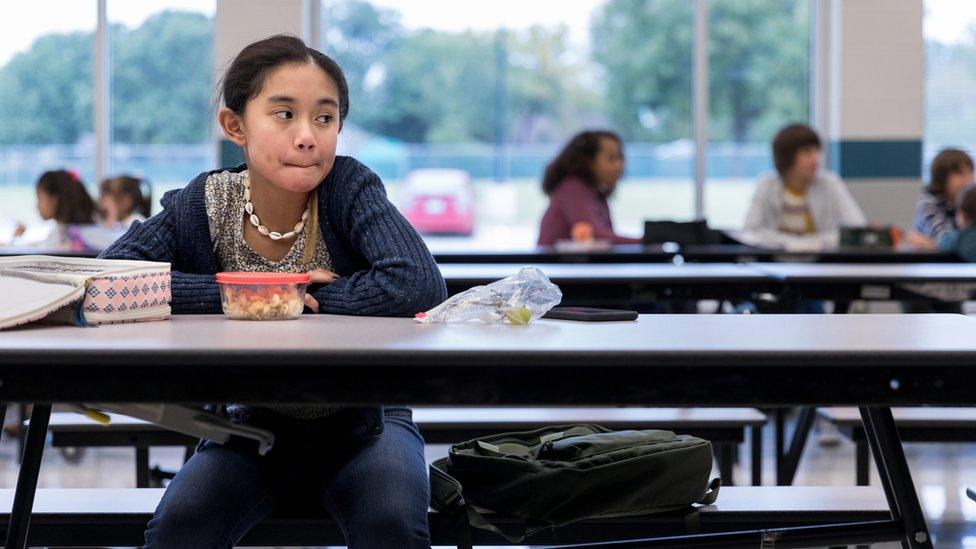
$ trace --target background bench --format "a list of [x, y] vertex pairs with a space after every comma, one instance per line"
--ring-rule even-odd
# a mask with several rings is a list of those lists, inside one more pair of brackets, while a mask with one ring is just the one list
[[[892, 408], [892, 413], [902, 442], [976, 442], [976, 407], [922, 408]], [[829, 407], [818, 409], [818, 414], [837, 426], [839, 431], [854, 442], [856, 446], [856, 485], [865, 486], [870, 483], [870, 449], [864, 435], [864, 431], [858, 409], [854, 407]]]
[[[613, 429], [666, 429], [711, 440], [724, 485], [734, 484], [733, 472], [737, 446], [745, 441], [745, 430], [750, 429], [752, 477], [753, 486], [761, 484], [762, 428], [767, 421], [766, 414], [749, 408], [560, 408], [451, 407], [447, 408], [414, 408], [414, 418], [427, 444], [451, 444], [472, 438], [511, 431], [530, 430], [545, 426], [590, 423]], [[124, 416], [114, 415], [110, 424], [102, 425], [76, 413], [54, 413], [49, 424], [53, 446], [61, 448], [106, 447], [134, 447], [136, 451], [136, 487], [149, 487], [153, 471], [149, 462], [149, 447], [180, 446], [192, 449], [197, 443], [195, 438], [161, 428], [150, 423]]]

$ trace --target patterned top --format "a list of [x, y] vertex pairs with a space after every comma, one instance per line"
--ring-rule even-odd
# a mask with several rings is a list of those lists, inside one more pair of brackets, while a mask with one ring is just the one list
[[784, 186], [782, 196], [782, 202], [778, 227], [781, 232], [799, 235], [811, 234], [816, 232], [809, 204], [807, 200], [806, 193], [796, 193]]
[[208, 177], [205, 186], [206, 205], [214, 251], [224, 270], [229, 271], [262, 272], [307, 272], [316, 268], [333, 270], [324, 237], [320, 234], [316, 241], [316, 247], [313, 261], [309, 264], [303, 261], [304, 250], [307, 231], [303, 231], [297, 237], [294, 244], [287, 254], [280, 261], [271, 261], [259, 255], [244, 240], [243, 228], [245, 220], [244, 199], [245, 182], [248, 176], [247, 170], [237, 173], [226, 171], [216, 173]]
[[[303, 259], [307, 230], [311, 228], [311, 223], [298, 235], [294, 244], [287, 254], [279, 261], [271, 261], [258, 254], [244, 240], [243, 226], [246, 221], [244, 192], [248, 171], [236, 173], [227, 171], [214, 173], [207, 178], [205, 185], [205, 201], [214, 251], [224, 271], [265, 272], [307, 272], [316, 268], [333, 270], [324, 237], [320, 234], [317, 240], [313, 262], [307, 263]], [[337, 410], [332, 407], [300, 405], [276, 405], [268, 408], [274, 411], [291, 417], [311, 419], [328, 415]], [[242, 405], [232, 404], [227, 407], [233, 415], [246, 410]]]
[[955, 220], [955, 204], [947, 198], [934, 195], [924, 190], [920, 195], [915, 208], [913, 224], [915, 230], [921, 234], [938, 242], [942, 238], [957, 231]]

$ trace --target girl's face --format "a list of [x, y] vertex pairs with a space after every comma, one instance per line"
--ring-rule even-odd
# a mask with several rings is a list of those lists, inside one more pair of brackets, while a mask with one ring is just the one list
[[968, 168], [964, 168], [959, 171], [951, 172], [948, 176], [946, 183], [946, 193], [951, 201], [955, 202], [961, 190], [973, 182], [974, 174], [973, 170], [969, 170]]
[[57, 208], [57, 198], [54, 196], [38, 188], [36, 192], [37, 198], [37, 209], [40, 216], [43, 220], [50, 220], [55, 217]]
[[[314, 62], [300, 64], [290, 64], [279, 67], [268, 76], [260, 93], [248, 101], [243, 116], [239, 118], [227, 109], [222, 109], [221, 122], [229, 138], [243, 148], [252, 180], [261, 179], [282, 190], [299, 193], [311, 191], [321, 183], [333, 166], [338, 135], [340, 128], [338, 91], [332, 79]], [[229, 119], [224, 110], [234, 118]]]
[[590, 164], [590, 167], [598, 185], [605, 193], [612, 192], [618, 181], [622, 176], [624, 171], [624, 160], [620, 146], [616, 140], [606, 137], [601, 137], [599, 149]]
[[126, 195], [119, 197], [114, 196], [110, 193], [102, 192], [99, 197], [98, 205], [102, 213], [104, 222], [111, 224], [122, 221], [123, 212], [131, 212], [132, 208], [132, 198]]

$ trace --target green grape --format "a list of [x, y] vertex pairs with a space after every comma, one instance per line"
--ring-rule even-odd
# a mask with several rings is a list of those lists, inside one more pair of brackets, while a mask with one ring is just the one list
[[531, 320], [532, 314], [530, 309], [526, 306], [522, 306], [506, 311], [506, 317], [511, 324], [516, 325], [521, 325], [528, 324]]

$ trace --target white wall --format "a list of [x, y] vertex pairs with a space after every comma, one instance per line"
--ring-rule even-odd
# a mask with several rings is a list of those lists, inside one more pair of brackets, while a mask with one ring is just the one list
[[[823, 65], [826, 94], [820, 121], [830, 143], [858, 141], [874, 143], [883, 151], [885, 141], [918, 142], [920, 157], [924, 123], [924, 51], [923, 28], [924, 7], [922, 0], [819, 0], [818, 6], [827, 27], [822, 34], [827, 49]], [[840, 170], [852, 193], [872, 221], [910, 226], [914, 205], [921, 187], [921, 160], [884, 158], [879, 172], [865, 174], [863, 168], [871, 163], [855, 160], [853, 169]], [[917, 165], [902, 173], [884, 173], [885, 168], [904, 163]]]
[[214, 66], [218, 76], [222, 74], [228, 64], [245, 45], [270, 35], [282, 33], [305, 37], [309, 27], [303, 26], [303, 15], [308, 9], [308, 0], [217, 0], [214, 35]]

